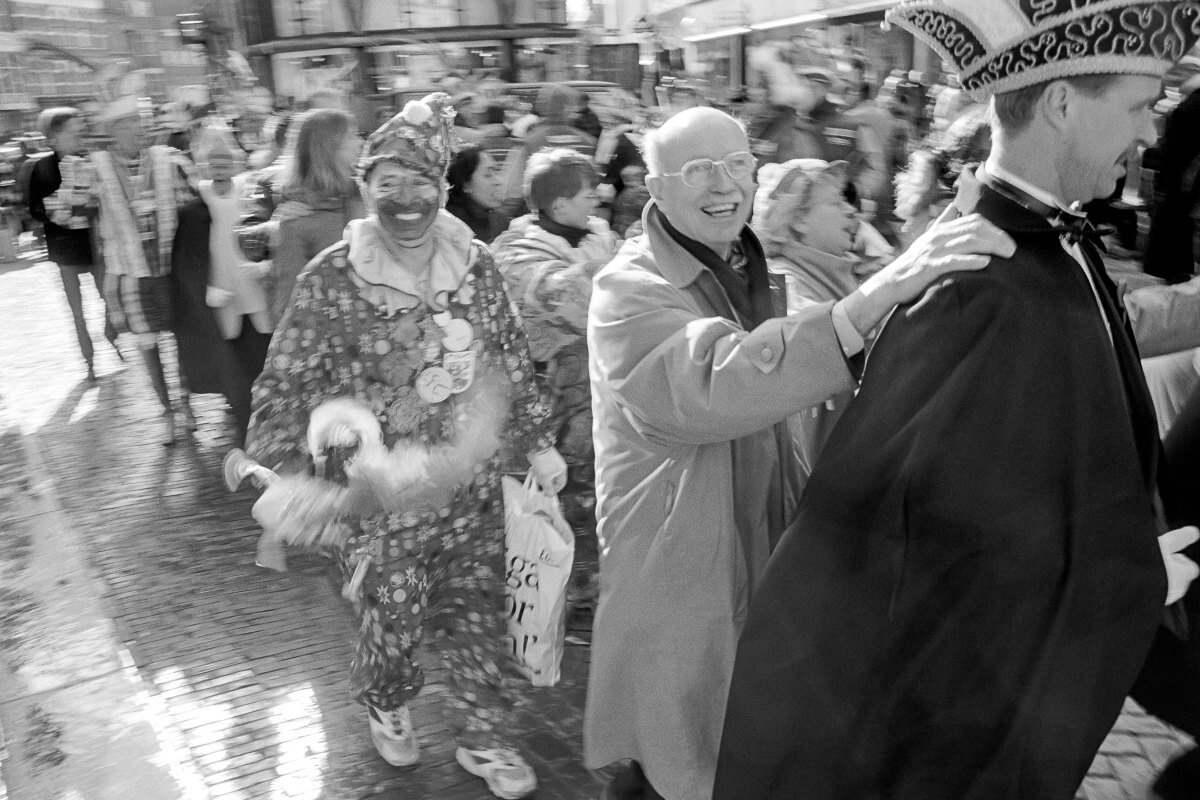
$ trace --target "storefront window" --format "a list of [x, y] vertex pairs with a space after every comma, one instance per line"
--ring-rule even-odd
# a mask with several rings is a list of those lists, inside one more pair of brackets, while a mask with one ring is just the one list
[[349, 49], [328, 49], [275, 55], [273, 61], [276, 96], [290, 104], [302, 101], [319, 88], [336, 88], [350, 92], [358, 61]]

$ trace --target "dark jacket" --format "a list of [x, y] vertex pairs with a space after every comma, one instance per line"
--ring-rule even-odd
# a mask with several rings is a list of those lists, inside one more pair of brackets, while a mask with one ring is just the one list
[[1157, 539], [1166, 522], [1155, 512], [1159, 443], [1154, 410], [1141, 373], [1136, 346], [1094, 249], [1085, 247], [1113, 336], [1111, 343], [1088, 280], [1046, 220], [983, 186], [976, 201], [960, 203], [1012, 234], [1018, 250], [981, 271], [955, 274], [894, 312], [872, 350], [860, 392], [836, 427], [811, 477], [795, 522], [772, 555], [741, 638], [727, 706], [714, 798], [804, 798], [808, 800], [1071, 800], [1139, 673], [1163, 615], [1166, 581]]
[[1157, 179], [1163, 197], [1154, 210], [1148, 235], [1145, 262], [1146, 272], [1174, 283], [1188, 280], [1195, 272], [1194, 245], [1195, 223], [1191, 215], [1200, 200], [1200, 91], [1196, 91], [1183, 100], [1168, 117], [1159, 150], [1161, 159]]
[[30, 177], [29, 188], [29, 210], [32, 218], [42, 223], [45, 234], [48, 258], [61, 266], [90, 267], [95, 263], [90, 227], [76, 229], [63, 227], [49, 220], [44, 204], [45, 198], [57, 192], [61, 186], [60, 157], [56, 151], [35, 160]]
[[282, 201], [295, 200], [308, 206], [308, 214], [279, 219], [279, 243], [272, 254], [273, 258], [270, 292], [270, 307], [272, 322], [276, 327], [289, 306], [294, 285], [299, 274], [309, 262], [325, 249], [342, 240], [345, 227], [352, 220], [365, 217], [365, 208], [357, 192], [344, 197], [317, 198], [303, 193], [293, 196], [284, 191]]
[[452, 190], [445, 206], [446, 210], [467, 224], [471, 229], [476, 239], [489, 245], [493, 240], [507, 229], [511, 218], [497, 209], [488, 208], [465, 193]]

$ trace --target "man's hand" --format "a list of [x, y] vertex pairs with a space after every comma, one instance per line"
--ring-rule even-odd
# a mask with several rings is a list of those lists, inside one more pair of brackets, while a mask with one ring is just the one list
[[977, 214], [970, 215], [947, 221], [945, 216], [935, 223], [906, 251], [869, 279], [857, 290], [842, 301], [849, 320], [862, 336], [866, 336], [897, 305], [913, 299], [939, 278], [951, 272], [983, 269], [993, 256], [1011, 257], [1015, 251], [1015, 242], [1005, 233]]
[[1200, 567], [1188, 557], [1180, 552], [1200, 538], [1200, 529], [1194, 526], [1188, 526], [1164, 533], [1158, 540], [1168, 579], [1168, 589], [1165, 605], [1171, 605], [1183, 597], [1194, 579], [1200, 575]]

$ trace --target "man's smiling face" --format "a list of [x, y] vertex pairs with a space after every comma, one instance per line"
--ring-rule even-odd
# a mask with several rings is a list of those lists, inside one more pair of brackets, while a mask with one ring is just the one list
[[671, 120], [660, 131], [659, 152], [661, 156], [660, 175], [648, 179], [647, 185], [668, 221], [683, 235], [709, 247], [720, 254], [724, 254], [729, 244], [737, 240], [749, 216], [756, 185], [752, 174], [740, 180], [733, 180], [722, 166], [715, 166], [709, 185], [696, 188], [686, 185], [680, 177], [666, 177], [680, 171], [684, 164], [697, 158], [707, 158], [718, 162], [731, 153], [749, 151], [747, 136], [737, 122], [721, 112], [706, 107], [687, 110]]

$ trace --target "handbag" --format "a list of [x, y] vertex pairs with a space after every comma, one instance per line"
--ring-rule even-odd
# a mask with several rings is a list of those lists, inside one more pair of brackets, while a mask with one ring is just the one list
[[523, 483], [507, 475], [502, 480], [505, 512], [506, 572], [505, 610], [507, 621], [506, 643], [524, 675], [536, 686], [554, 686], [560, 678], [560, 665], [565, 644], [566, 588], [572, 569], [574, 550], [574, 536], [562, 513], [557, 497], [543, 495], [530, 472]]

